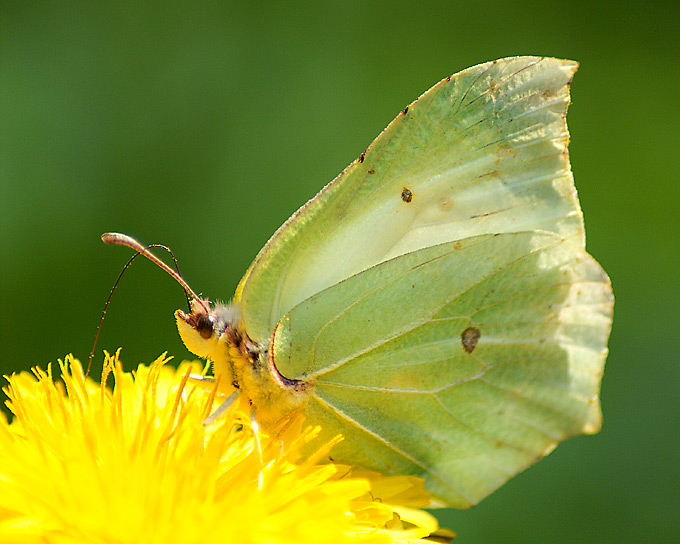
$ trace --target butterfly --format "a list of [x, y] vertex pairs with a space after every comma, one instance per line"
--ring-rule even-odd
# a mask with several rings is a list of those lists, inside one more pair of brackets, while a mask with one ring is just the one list
[[239, 284], [231, 305], [215, 304], [192, 293], [191, 312], [176, 311], [178, 330], [189, 351], [212, 362], [214, 373], [233, 395], [245, 395], [252, 405], [255, 420], [265, 427], [298, 409], [329, 439], [340, 433], [345, 439], [332, 450], [333, 461], [386, 473], [420, 476], [438, 506], [470, 507], [514, 475], [550, 452], [560, 441], [572, 435], [597, 432], [601, 424], [599, 393], [613, 313], [613, 296], [608, 276], [585, 250], [584, 224], [569, 163], [566, 111], [570, 101], [569, 88], [578, 65], [573, 61], [534, 57], [513, 57], [477, 65], [444, 79], [405, 108], [355, 161], [280, 227], [256, 257]]

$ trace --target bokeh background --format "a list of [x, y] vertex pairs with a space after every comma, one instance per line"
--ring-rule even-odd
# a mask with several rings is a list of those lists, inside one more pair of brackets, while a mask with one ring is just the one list
[[[600, 435], [572, 439], [470, 511], [440, 511], [441, 522], [458, 532], [461, 544], [501, 542], [677, 542], [680, 526], [680, 306], [678, 280], [680, 266], [679, 3], [564, 1], [555, 2], [284, 2], [279, 3], [193, 2], [0, 2], [0, 362], [3, 373], [48, 363], [71, 352], [86, 362], [106, 296], [131, 251], [101, 245], [99, 234], [113, 229], [172, 247], [191, 286], [213, 298], [228, 299], [249, 262], [275, 229], [296, 209], [354, 159], [403, 107], [441, 78], [479, 62], [517, 54], [552, 55], [580, 60], [569, 117], [572, 164], [587, 224], [588, 248], [611, 275], [618, 302], [602, 394], [605, 422]], [[185, 303], [182, 289], [149, 262], [138, 260], [122, 281], [110, 307], [97, 350], [123, 348], [122, 359], [129, 370], [167, 350], [179, 360], [188, 356], [176, 333], [172, 312]]]

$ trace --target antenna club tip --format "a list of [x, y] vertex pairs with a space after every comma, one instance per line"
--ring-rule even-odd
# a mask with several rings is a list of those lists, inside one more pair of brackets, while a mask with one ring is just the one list
[[101, 234], [101, 240], [105, 243], [111, 245], [120, 245], [129, 247], [143, 253], [142, 245], [131, 237], [124, 234], [113, 232]]

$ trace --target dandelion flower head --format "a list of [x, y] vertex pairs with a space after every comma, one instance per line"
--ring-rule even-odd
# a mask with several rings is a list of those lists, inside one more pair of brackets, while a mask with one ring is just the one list
[[[237, 406], [213, 424], [205, 426], [204, 421], [219, 403], [214, 390], [196, 385], [188, 376], [202, 371], [199, 363], [184, 363], [175, 370], [164, 357], [131, 373], [124, 372], [117, 355], [106, 357], [101, 384], [85, 376], [79, 362], [71, 357], [59, 362], [60, 377], [55, 376], [53, 366], [10, 376], [5, 391], [13, 418], [0, 420], [0, 542], [72, 543], [79, 542], [118, 543], [291, 543], [322, 542], [415, 543], [438, 531], [434, 518], [419, 508], [430, 502], [421, 480], [411, 477], [385, 477], [324, 462], [334, 443], [316, 444], [317, 429], [306, 425], [297, 413], [265, 433], [251, 426], [248, 406]], [[105, 386], [112, 377], [113, 389]]]

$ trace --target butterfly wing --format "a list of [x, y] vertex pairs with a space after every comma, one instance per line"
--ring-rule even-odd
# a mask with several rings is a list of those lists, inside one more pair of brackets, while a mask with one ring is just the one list
[[548, 453], [560, 440], [575, 434], [598, 431], [600, 424], [599, 391], [611, 321], [613, 299], [608, 278], [597, 263], [577, 245], [551, 233], [525, 232], [475, 237], [422, 249], [384, 262], [310, 297], [285, 315], [276, 328], [270, 353], [283, 376], [311, 383], [313, 390], [306, 411], [309, 421], [320, 425], [329, 437], [341, 432], [345, 440], [333, 450], [333, 460], [389, 473], [417, 475], [426, 479], [428, 490], [445, 505], [463, 507], [472, 506], [518, 472]]
[[569, 99], [569, 84], [577, 66], [575, 62], [549, 58], [515, 57], [478, 65], [443, 80], [402, 111], [357, 160], [296, 213], [270, 239], [241, 280], [234, 299], [242, 308], [245, 327], [252, 340], [267, 341], [280, 318], [298, 303], [329, 286], [388, 259], [432, 245], [488, 233], [514, 232], [539, 229], [553, 232], [583, 247], [584, 239], [582, 220], [566, 151], [568, 139], [565, 117]]

